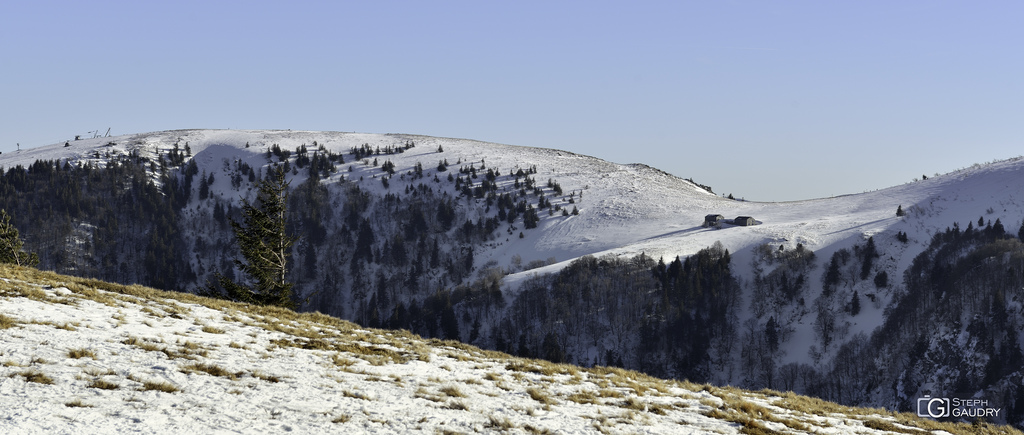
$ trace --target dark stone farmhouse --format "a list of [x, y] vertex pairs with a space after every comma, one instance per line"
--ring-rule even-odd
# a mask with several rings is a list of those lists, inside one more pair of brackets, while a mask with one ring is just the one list
[[720, 214], [710, 214], [705, 216], [704, 227], [711, 227], [719, 225], [724, 219], [724, 216]]
[[740, 216], [734, 219], [733, 224], [739, 226], [751, 226], [756, 225], [756, 221], [753, 217], [747, 216]]

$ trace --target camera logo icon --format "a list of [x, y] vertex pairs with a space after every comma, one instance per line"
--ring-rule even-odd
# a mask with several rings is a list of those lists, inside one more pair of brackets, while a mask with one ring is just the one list
[[923, 398], [918, 398], [917, 403], [917, 415], [920, 417], [942, 418], [951, 416], [951, 402], [949, 398], [933, 398], [926, 394]]

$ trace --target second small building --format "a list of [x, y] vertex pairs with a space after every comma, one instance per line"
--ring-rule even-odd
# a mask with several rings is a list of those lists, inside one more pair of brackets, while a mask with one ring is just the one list
[[753, 217], [747, 216], [740, 216], [733, 219], [733, 224], [739, 226], [752, 226], [757, 224], [757, 221]]

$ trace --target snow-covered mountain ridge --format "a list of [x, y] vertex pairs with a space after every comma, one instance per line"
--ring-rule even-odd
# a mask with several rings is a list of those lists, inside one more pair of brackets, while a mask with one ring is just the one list
[[[263, 154], [274, 144], [289, 152], [305, 144], [312, 150], [314, 142], [333, 152], [348, 154], [351, 148], [368, 144], [371, 148], [400, 146], [414, 140], [416, 148], [408, 152], [377, 157], [379, 161], [392, 160], [399, 175], [409, 171], [419, 162], [429, 172], [442, 160], [448, 160], [454, 171], [464, 166], [485, 164], [504, 172], [537, 166], [537, 180], [542, 183], [551, 177], [560, 182], [566, 192], [597, 193], [594, 201], [583, 200], [580, 207], [591, 207], [599, 211], [592, 216], [585, 214], [567, 220], [553, 219], [545, 223], [542, 234], [496, 251], [488, 257], [505, 266], [514, 254], [520, 254], [526, 262], [554, 257], [561, 261], [618, 248], [662, 233], [650, 227], [674, 227], [689, 224], [697, 215], [684, 220], [678, 215], [709, 207], [706, 202], [725, 202], [682, 179], [642, 165], [620, 165], [564, 151], [489, 143], [469, 140], [441, 138], [412, 135], [323, 132], [199, 130], [182, 130], [73, 141], [0, 155], [0, 167], [30, 166], [36, 160], [49, 160], [79, 162], [90, 161], [101, 167], [110, 156], [135, 154], [153, 160], [170, 151], [176, 143], [182, 148], [188, 144], [201, 172], [216, 173], [223, 171], [225, 161], [242, 160], [257, 169], [268, 164]], [[380, 186], [381, 171], [377, 168], [348, 160], [345, 166], [353, 166], [353, 172], [334, 175], [352, 180], [363, 178], [359, 185], [371, 191], [389, 192]], [[229, 200], [237, 200], [238, 194], [227, 188], [224, 178], [214, 190]], [[300, 173], [290, 181], [294, 187], [305, 179], [305, 174]], [[670, 199], [666, 204], [659, 204], [666, 196]], [[640, 223], [643, 229], [629, 230]]]
[[[135, 154], [155, 160], [175, 145], [189, 145], [201, 172], [215, 173], [224, 169], [225, 162], [239, 159], [259, 168], [267, 164], [263, 154], [275, 143], [286, 151], [316, 143], [340, 154], [367, 143], [370, 147], [399, 146], [407, 141], [415, 141], [415, 150], [378, 158], [394, 161], [398, 175], [409, 171], [419, 162], [429, 171], [441, 160], [447, 159], [455, 167], [485, 164], [500, 170], [537, 167], [540, 183], [551, 177], [560, 183], [565, 192], [581, 192], [585, 196], [579, 202], [580, 215], [567, 219], [542, 219], [541, 231], [528, 234], [529, 238], [478, 257], [478, 264], [492, 259], [504, 268], [513, 255], [520, 254], [524, 261], [554, 259], [562, 263], [586, 255], [646, 253], [649, 257], [670, 259], [678, 255], [689, 255], [718, 241], [734, 253], [764, 242], [801, 244], [813, 250], [832, 247], [837, 242], [855, 236], [865, 237], [906, 224], [918, 240], [954, 222], [965, 222], [992, 208], [994, 217], [1007, 217], [1005, 224], [1019, 223], [1023, 207], [1017, 200], [1024, 188], [1016, 177], [1024, 163], [1015, 159], [974, 167], [912, 183], [871, 192], [795, 202], [769, 203], [728, 200], [709, 193], [684, 180], [645, 165], [612, 163], [564, 151], [414, 135], [282, 131], [182, 130], [70, 141], [0, 155], [0, 168], [28, 167], [36, 160], [89, 161], [102, 166], [109, 156]], [[730, 218], [742, 215], [752, 216], [763, 224], [754, 227], [719, 230], [702, 228], [703, 216], [715, 212]], [[349, 180], [364, 177], [359, 185], [378, 190], [380, 171], [356, 165], [354, 172], [345, 174]], [[211, 190], [231, 201], [238, 198], [228, 188]], [[896, 219], [895, 210], [900, 205], [911, 213], [907, 219]], [[295, 186], [305, 177], [300, 172], [291, 182]]]
[[[293, 252], [293, 279], [301, 306], [370, 325], [409, 329], [427, 336], [451, 338], [498, 350], [589, 365], [614, 364], [662, 375], [753, 388], [769, 387], [809, 393], [847, 403], [907, 410], [923, 395], [957, 394], [990, 399], [1024, 417], [1024, 359], [1018, 329], [1024, 325], [1024, 274], [1016, 261], [1024, 252], [1016, 235], [1024, 213], [1024, 159], [998, 161], [873, 192], [785, 203], [738, 202], [712, 194], [693, 183], [641, 164], [618, 164], [564, 151], [412, 135], [276, 131], [183, 130], [74, 141], [0, 155], [6, 174], [0, 182], [1, 197], [25, 236], [27, 249], [38, 251], [45, 267], [72, 274], [197, 292], [218, 272], [233, 276], [237, 252], [227, 218], [236, 216], [241, 197], [251, 197], [253, 181], [277, 166], [286, 166], [292, 190], [290, 229], [301, 237]], [[702, 226], [707, 214], [754, 217], [758, 226]]]
[[513, 357], [449, 341], [425, 340], [402, 331], [370, 330], [329, 316], [245, 305], [134, 286], [126, 286], [3, 265], [0, 271], [0, 431], [7, 434], [110, 433], [264, 433], [268, 432], [329, 433], [832, 433], [1021, 433], [1009, 427], [940, 423], [876, 409], [849, 408], [788, 393], [756, 392], [658, 379], [621, 369], [589, 369]]

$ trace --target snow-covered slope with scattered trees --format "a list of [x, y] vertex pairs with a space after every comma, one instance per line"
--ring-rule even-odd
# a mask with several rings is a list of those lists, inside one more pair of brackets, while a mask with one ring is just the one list
[[[924, 394], [983, 397], [1004, 404], [1012, 423], [1024, 416], [1020, 330], [1024, 270], [1018, 230], [1024, 216], [1024, 161], [1018, 159], [989, 163], [874, 192], [788, 203], [757, 203], [726, 199], [695, 183], [641, 164], [618, 164], [563, 151], [433, 137], [324, 132], [185, 130], [73, 141], [0, 155], [3, 203], [46, 269], [128, 283], [135, 282], [176, 290], [204, 293], [218, 272], [233, 277], [237, 249], [228, 222], [255, 184], [273, 165], [285, 165], [291, 185], [289, 229], [301, 239], [294, 247], [292, 276], [301, 309], [321, 311], [372, 326], [408, 329], [428, 336], [452, 338], [508, 352], [582, 364], [614, 364], [659, 375], [751, 387], [790, 389], [844, 402], [906, 410]], [[702, 226], [707, 214], [754, 217], [758, 226]]]

